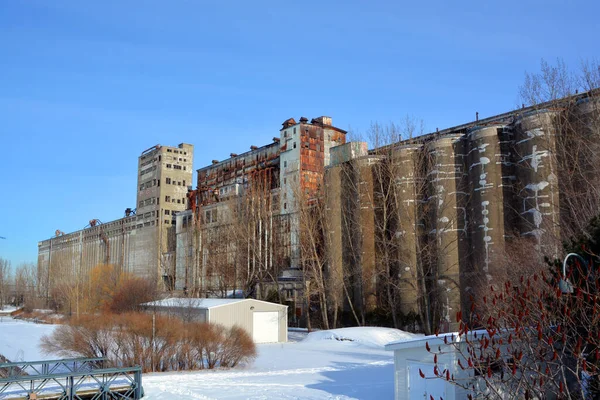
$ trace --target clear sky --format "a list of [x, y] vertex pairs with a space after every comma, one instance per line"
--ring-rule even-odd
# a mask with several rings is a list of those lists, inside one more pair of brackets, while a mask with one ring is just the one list
[[513, 109], [518, 102], [518, 90], [526, 71], [537, 72], [541, 58], [552, 61], [561, 56], [570, 67], [576, 67], [582, 59], [599, 57], [599, 1], [363, 1], [234, 1], [166, 0], [120, 1], [4, 0], [0, 2], [0, 126], [2, 157], [0, 171], [0, 237], [0, 255], [14, 264], [37, 261], [37, 241], [53, 236], [56, 229], [68, 232], [84, 228], [92, 218], [108, 221], [122, 217], [126, 207], [135, 207], [137, 158], [142, 151], [156, 144], [173, 145], [185, 142], [195, 145], [194, 168], [270, 142], [285, 119], [328, 115], [339, 128], [365, 131], [373, 120], [385, 123], [402, 120], [406, 114], [423, 119], [429, 131], [473, 120], [477, 110], [481, 118]]

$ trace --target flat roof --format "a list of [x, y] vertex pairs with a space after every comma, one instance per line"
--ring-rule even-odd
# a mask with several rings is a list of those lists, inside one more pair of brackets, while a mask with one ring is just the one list
[[161, 300], [141, 304], [144, 306], [151, 307], [171, 307], [188, 308], [207, 309], [214, 308], [235, 303], [250, 301], [256, 301], [282, 307], [287, 307], [287, 306], [275, 303], [267, 302], [254, 299], [240, 299], [230, 298], [226, 299], [218, 298], [169, 298]]
[[448, 338], [449, 344], [453, 339], [455, 343], [458, 343], [464, 341], [465, 336], [468, 335], [469, 339], [473, 339], [475, 335], [480, 336], [487, 336], [488, 334], [485, 329], [470, 331], [466, 334], [459, 335], [459, 332], [451, 332], [442, 334], [426, 336], [391, 342], [385, 345], [385, 350], [398, 350], [423, 346], [424, 348], [425, 342], [429, 342], [432, 345], [436, 345], [441, 344], [438, 342], [444, 343], [444, 338]]

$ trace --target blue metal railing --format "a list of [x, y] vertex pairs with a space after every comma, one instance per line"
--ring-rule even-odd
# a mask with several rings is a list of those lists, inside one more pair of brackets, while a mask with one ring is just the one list
[[[0, 378], [0, 399], [17, 398], [36, 398], [42, 396], [49, 399], [72, 400], [93, 399], [139, 399], [143, 398], [142, 379], [142, 371], [140, 366], [125, 368], [96, 368], [104, 362], [104, 358], [80, 358], [74, 359], [54, 360], [0, 364], [0, 368], [14, 372], [5, 378]], [[19, 372], [25, 370], [36, 373], [25, 376]]]
[[62, 359], [52, 360], [30, 361], [4, 363], [0, 363], [0, 370], [6, 371], [8, 377], [23, 375], [23, 372], [29, 375], [47, 375], [55, 373], [71, 372], [75, 373], [80, 372], [90, 371], [96, 368], [101, 368], [105, 367], [105, 359], [101, 357], [95, 358], [82, 358]]

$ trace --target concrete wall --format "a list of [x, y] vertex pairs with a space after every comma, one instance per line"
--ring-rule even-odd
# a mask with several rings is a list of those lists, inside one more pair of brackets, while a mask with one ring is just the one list
[[80, 281], [85, 282], [89, 281], [90, 272], [96, 265], [105, 264], [114, 264], [120, 271], [152, 279], [156, 279], [156, 269], [148, 267], [157, 264], [155, 253], [147, 250], [156, 248], [156, 226], [147, 221], [147, 226], [142, 220], [135, 216], [125, 218], [45, 240], [38, 243], [38, 267], [41, 283], [49, 293], [56, 284]]

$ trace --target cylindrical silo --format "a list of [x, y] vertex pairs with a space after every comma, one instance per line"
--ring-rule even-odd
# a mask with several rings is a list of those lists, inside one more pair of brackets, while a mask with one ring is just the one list
[[555, 147], [556, 143], [556, 112], [543, 110], [526, 114], [516, 121], [514, 131], [513, 161], [515, 174], [517, 178], [514, 190], [517, 204], [515, 204], [519, 217], [518, 225], [521, 237], [531, 237], [535, 239], [540, 256], [557, 257], [560, 246], [559, 213], [559, 199], [558, 182]]
[[460, 184], [463, 174], [463, 158], [461, 142], [462, 134], [440, 136], [427, 144], [427, 153], [429, 164], [429, 169], [427, 175], [429, 194], [427, 203], [429, 219], [428, 223], [429, 249], [433, 255], [431, 283], [439, 294], [439, 310], [435, 310], [440, 314], [440, 330], [445, 331], [455, 328], [455, 314], [460, 308], [460, 259], [459, 246], [464, 234], [466, 219], [465, 210], [462, 206], [464, 193], [460, 188]]
[[393, 172], [395, 211], [397, 218], [395, 237], [397, 241], [398, 273], [399, 277], [401, 312], [405, 315], [412, 313], [418, 313], [418, 275], [418, 261], [418, 247], [422, 229], [419, 223], [419, 202], [422, 197], [420, 189], [424, 184], [423, 145], [419, 144], [401, 146], [393, 150], [391, 158], [391, 167]]
[[477, 126], [469, 130], [466, 137], [468, 150], [466, 164], [468, 169], [470, 216], [469, 228], [471, 259], [470, 266], [465, 276], [465, 300], [462, 305], [468, 309], [470, 305], [469, 296], [480, 299], [488, 292], [491, 285], [499, 287], [505, 283], [506, 273], [503, 263], [504, 249], [504, 204], [502, 181], [502, 165], [507, 156], [503, 154], [499, 136], [503, 133], [504, 125], [491, 125], [489, 126]]

